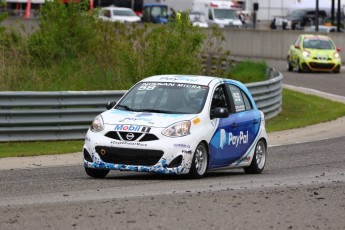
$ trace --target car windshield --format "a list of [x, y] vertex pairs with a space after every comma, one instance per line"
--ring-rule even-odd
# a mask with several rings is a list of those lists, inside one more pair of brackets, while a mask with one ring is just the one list
[[236, 10], [226, 9], [214, 9], [215, 18], [220, 19], [238, 19], [237, 11]]
[[324, 39], [310, 38], [312, 39], [306, 38], [303, 42], [303, 46], [304, 48], [315, 49], [321, 49], [328, 50], [335, 49], [335, 48], [332, 42], [328, 39]]
[[159, 6], [153, 6], [151, 10], [151, 15], [154, 17], [163, 17], [167, 18], [168, 16], [168, 14], [167, 7]]
[[301, 18], [307, 13], [304, 11], [298, 10], [294, 10], [296, 11], [292, 11], [289, 15], [288, 13], [287, 18]]
[[133, 11], [127, 10], [113, 10], [113, 15], [118, 16], [135, 16], [135, 13]]
[[202, 14], [190, 13], [189, 16], [191, 22], [206, 22], [206, 18], [204, 14]]
[[208, 88], [207, 86], [203, 86], [192, 84], [164, 82], [143, 82], [138, 84], [127, 93], [116, 106], [115, 109], [143, 112], [165, 113], [174, 114], [195, 114], [200, 113], [204, 105], [207, 96]]

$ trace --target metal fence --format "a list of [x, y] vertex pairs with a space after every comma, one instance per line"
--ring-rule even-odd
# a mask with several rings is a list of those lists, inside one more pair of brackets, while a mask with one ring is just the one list
[[[23, 141], [56, 140], [64, 140], [83, 139], [89, 126], [96, 115], [104, 111], [108, 101], [116, 101], [127, 91], [64, 91], [62, 92], [0, 92], [0, 142]], [[271, 79], [263, 82], [246, 84], [257, 104], [258, 108], [264, 112], [267, 119], [271, 118], [276, 115], [281, 111], [282, 98], [281, 94], [282, 90], [282, 77], [280, 73], [270, 69]]]

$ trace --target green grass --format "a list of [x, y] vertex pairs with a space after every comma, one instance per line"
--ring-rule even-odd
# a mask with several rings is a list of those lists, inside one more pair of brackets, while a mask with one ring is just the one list
[[[308, 95], [285, 89], [283, 91], [283, 111], [276, 117], [271, 119], [266, 122], [266, 128], [268, 132], [271, 132], [302, 127], [332, 120], [345, 115], [345, 104], [330, 101], [316, 96]], [[62, 141], [32, 142], [10, 143], [0, 143], [0, 157], [10, 157], [31, 156], [80, 152], [82, 151], [83, 141]]]
[[332, 101], [316, 96], [303, 94], [301, 93], [285, 89], [283, 91], [283, 101], [282, 112], [278, 116], [271, 119], [266, 122], [266, 128], [268, 132], [280, 131], [289, 129], [298, 128], [329, 121], [333, 120], [339, 117], [345, 116], [345, 105], [341, 103]]
[[0, 143], [0, 158], [9, 157], [13, 157], [34, 156], [43, 155], [62, 154], [67, 153], [82, 152], [83, 142], [81, 139], [77, 141], [62, 141], [28, 142], [16, 142]]
[[237, 65], [232, 67], [228, 77], [226, 78], [229, 78], [240, 81], [243, 83], [249, 83], [262, 81], [267, 80], [266, 71], [267, 64], [263, 61], [254, 62], [252, 61], [246, 60], [235, 64]]

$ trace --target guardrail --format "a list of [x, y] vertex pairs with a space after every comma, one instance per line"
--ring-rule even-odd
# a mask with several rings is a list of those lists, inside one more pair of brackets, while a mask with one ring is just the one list
[[267, 68], [267, 75], [270, 79], [265, 81], [260, 82], [245, 84], [252, 95], [255, 102], [257, 106], [265, 115], [265, 119], [270, 119], [277, 115], [281, 112], [282, 100], [282, 90], [283, 86], [282, 81], [283, 77], [281, 73], [271, 68]]
[[[58, 140], [63, 140], [84, 139], [87, 129], [96, 115], [104, 111], [107, 101], [117, 101], [127, 91], [63, 91], [61, 92], [0, 92], [0, 142], [23, 141]], [[281, 94], [282, 90], [282, 77], [280, 73], [270, 69], [270, 74], [273, 77], [267, 81], [247, 84], [247, 86], [257, 104], [258, 108], [264, 112], [267, 119], [271, 118], [276, 115], [281, 111], [282, 98]]]

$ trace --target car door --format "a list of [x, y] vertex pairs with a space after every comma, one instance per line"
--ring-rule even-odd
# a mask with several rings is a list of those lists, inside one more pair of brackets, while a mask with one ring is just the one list
[[292, 48], [292, 61], [294, 65], [297, 65], [299, 62], [300, 56], [301, 58], [302, 42], [302, 36], [299, 36], [294, 44]]
[[260, 112], [254, 108], [245, 92], [238, 87], [232, 84], [225, 84], [225, 95], [229, 103], [227, 105], [231, 113], [227, 118], [219, 118], [218, 126], [216, 131], [210, 142], [210, 168], [223, 167], [228, 166], [238, 160], [245, 155], [258, 134], [261, 120]]

